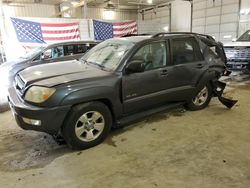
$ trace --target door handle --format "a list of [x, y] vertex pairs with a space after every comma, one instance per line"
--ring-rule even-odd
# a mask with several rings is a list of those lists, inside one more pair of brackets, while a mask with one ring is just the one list
[[199, 69], [204, 67], [204, 65], [200, 63], [198, 64], [196, 64], [196, 68], [200, 68]]
[[164, 70], [161, 70], [161, 75], [164, 76], [168, 74], [168, 71], [166, 69], [162, 69]]

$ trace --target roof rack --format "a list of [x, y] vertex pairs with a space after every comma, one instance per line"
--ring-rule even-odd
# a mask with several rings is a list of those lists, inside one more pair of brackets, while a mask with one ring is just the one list
[[121, 37], [126, 37], [139, 36], [148, 36], [153, 34], [145, 33], [141, 33], [143, 34], [128, 34]]
[[152, 38], [161, 37], [169, 35], [181, 34], [194, 35], [203, 37], [208, 39], [211, 40], [215, 41], [215, 40], [212, 36], [203, 34], [196, 33], [190, 32], [160, 32], [162, 33], [158, 33], [152, 36]]

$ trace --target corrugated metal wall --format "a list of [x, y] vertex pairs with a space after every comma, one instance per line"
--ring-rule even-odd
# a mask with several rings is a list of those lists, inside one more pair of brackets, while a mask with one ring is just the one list
[[[193, 32], [196, 32], [205, 34], [209, 34], [213, 36], [218, 40], [222, 41], [223, 42], [231, 41], [233, 39], [232, 38], [236, 38], [238, 29], [239, 4], [239, 0], [194, 0], [193, 13]], [[232, 36], [231, 39], [229, 36]]]
[[[133, 10], [130, 11], [126, 10], [128, 11], [122, 10], [117, 10], [116, 12], [115, 10], [115, 15], [114, 20], [136, 20], [137, 18], [137, 11]], [[88, 8], [87, 11], [87, 18], [92, 19], [100, 19], [105, 20], [104, 13], [103, 15], [104, 9], [102, 8]]]
[[6, 17], [10, 16], [17, 17], [51, 17], [54, 15], [55, 15], [56, 8], [54, 5], [36, 4], [25, 4], [21, 5], [15, 6], [10, 6], [4, 5], [3, 8], [3, 12], [5, 16]]
[[[169, 27], [170, 17], [170, 12], [168, 7], [161, 7], [163, 8], [159, 8], [147, 11], [144, 12], [144, 15], [140, 13], [138, 15], [138, 29], [139, 33], [151, 32], [155, 32], [164, 31], [164, 27]], [[143, 20], [143, 16], [144, 18]]]
[[[21, 4], [23, 5], [13, 6], [9, 6], [5, 5], [3, 9], [5, 17], [13, 16], [14, 17], [54, 17], [54, 16], [56, 12], [56, 6], [52, 5], [38, 4]], [[137, 11], [133, 10], [117, 10], [115, 14], [115, 16], [114, 20], [136, 20], [137, 18]], [[104, 9], [102, 8], [89, 8], [87, 9], [88, 13], [88, 17], [86, 18], [97, 19], [101, 19], [105, 20], [105, 18], [103, 14]], [[78, 10], [76, 15], [75, 14], [72, 16], [77, 16], [79, 18], [83, 17], [83, 12], [80, 8], [76, 9]]]

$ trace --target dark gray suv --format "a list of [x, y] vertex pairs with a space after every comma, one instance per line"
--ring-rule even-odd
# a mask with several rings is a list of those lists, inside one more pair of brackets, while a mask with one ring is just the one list
[[9, 102], [18, 124], [22, 129], [42, 131], [53, 135], [58, 134], [63, 136], [69, 146], [75, 149], [84, 149], [97, 145], [103, 141], [112, 127], [118, 127], [151, 114], [164, 110], [184, 105], [191, 110], [204, 109], [209, 103], [212, 96], [219, 96], [220, 101], [224, 86], [218, 80], [225, 70], [226, 59], [222, 45], [209, 36], [190, 33], [160, 33], [152, 36], [135, 36], [104, 41], [93, 48], [79, 61], [74, 63], [66, 62], [36, 66], [20, 72], [15, 79], [15, 87], [9, 89]]

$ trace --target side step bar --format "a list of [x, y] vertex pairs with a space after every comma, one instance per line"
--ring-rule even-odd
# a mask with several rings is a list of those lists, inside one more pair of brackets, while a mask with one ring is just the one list
[[184, 107], [182, 106], [186, 103], [182, 102], [177, 102], [179, 103], [173, 103], [161, 106], [160, 107], [151, 109], [137, 113], [134, 114], [129, 116], [124, 117], [116, 122], [115, 128], [116, 127], [120, 127], [126, 125], [130, 123], [136, 122], [144, 118], [157, 113], [167, 111], [178, 108], [179, 107]]

